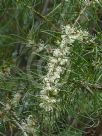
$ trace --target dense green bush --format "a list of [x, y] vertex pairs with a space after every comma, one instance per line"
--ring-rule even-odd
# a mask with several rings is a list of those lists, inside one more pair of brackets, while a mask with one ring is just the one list
[[101, 95], [102, 87], [102, 16], [102, 4], [101, 0], [92, 0], [94, 1], [86, 0], [40, 0], [1, 0], [0, 5], [0, 77], [0, 135], [3, 136], [81, 136], [85, 127], [97, 127], [102, 120], [102, 93]]

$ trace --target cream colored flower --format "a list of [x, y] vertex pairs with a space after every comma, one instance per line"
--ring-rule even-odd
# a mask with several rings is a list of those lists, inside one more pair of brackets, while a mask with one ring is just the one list
[[35, 122], [32, 116], [33, 115], [29, 115], [25, 120], [26, 121], [23, 121], [21, 125], [22, 125], [22, 127], [26, 132], [36, 135], [35, 124]]
[[[42, 102], [41, 102], [39, 106], [47, 111], [53, 111], [53, 107], [56, 102], [58, 102], [57, 96], [60, 89], [58, 86], [59, 85], [61, 80], [60, 79], [62, 74], [65, 72], [66, 68], [69, 69], [70, 69], [71, 65], [70, 67], [70, 49], [72, 45], [76, 40], [83, 41], [84, 38], [87, 38], [88, 34], [86, 31], [83, 31], [76, 28], [69, 26], [71, 25], [65, 25], [67, 26], [62, 26], [62, 30], [61, 41], [57, 41], [58, 47], [59, 48], [54, 49], [52, 53], [52, 56], [49, 57], [48, 67], [48, 71], [44, 78], [43, 79], [43, 88], [40, 93]], [[53, 98], [51, 98], [50, 94], [51, 94], [55, 97]]]
[[17, 105], [19, 102], [21, 98], [21, 94], [20, 93], [16, 93], [16, 95], [15, 93], [11, 102], [14, 106], [18, 106]]

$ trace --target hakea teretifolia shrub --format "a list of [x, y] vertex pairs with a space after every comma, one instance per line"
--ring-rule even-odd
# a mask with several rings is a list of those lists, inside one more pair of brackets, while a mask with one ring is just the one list
[[77, 40], [81, 42], [86, 39], [87, 39], [89, 34], [88, 33], [87, 31], [84, 31], [80, 29], [74, 28], [76, 27], [72, 27], [69, 25], [65, 25], [67, 26], [61, 26], [61, 41], [57, 41], [56, 44], [57, 44], [57, 48], [55, 50], [54, 48], [51, 56], [49, 56], [49, 61], [47, 65], [47, 73], [43, 78], [43, 87], [41, 91], [40, 92], [41, 100], [40, 107], [44, 109], [46, 110], [44, 111], [53, 111], [54, 105], [55, 105], [61, 100], [58, 97], [58, 95], [60, 91], [61, 78], [65, 71], [69, 69], [70, 71], [71, 66], [70, 62], [71, 60], [70, 58], [71, 48], [74, 42]]

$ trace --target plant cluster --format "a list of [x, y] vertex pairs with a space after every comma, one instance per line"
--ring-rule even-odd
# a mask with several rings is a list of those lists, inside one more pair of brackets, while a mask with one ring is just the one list
[[98, 123], [101, 124], [102, 118], [102, 91], [102, 26], [102, 4], [101, 0], [95, 0], [91, 1], [87, 0], [31, 0], [15, 0], [17, 1], [9, 0], [1, 0], [0, 7], [0, 20], [1, 18], [0, 27], [0, 135], [3, 136], [81, 136], [82, 134], [85, 127], [92, 128], [94, 129], [96, 134], [102, 134], [98, 130], [98, 126], [102, 128]]

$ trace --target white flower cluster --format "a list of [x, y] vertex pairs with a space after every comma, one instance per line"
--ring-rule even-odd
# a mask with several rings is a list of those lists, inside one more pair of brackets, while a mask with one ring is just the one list
[[53, 106], [57, 101], [56, 97], [58, 93], [59, 89], [60, 90], [58, 86], [59, 84], [61, 75], [65, 72], [66, 68], [66, 64], [68, 69], [68, 66], [70, 69], [70, 56], [69, 58], [70, 50], [70, 46], [76, 41], [74, 40], [78, 40], [82, 41], [83, 39], [83, 37], [87, 37], [88, 33], [86, 31], [84, 32], [71, 27], [70, 25], [65, 25], [67, 26], [63, 26], [62, 29], [61, 41], [59, 43], [59, 41], [57, 42], [59, 47], [53, 50], [53, 54], [50, 58], [49, 56], [48, 71], [46, 75], [43, 79], [43, 88], [40, 93], [41, 97], [42, 103], [40, 103], [40, 107], [45, 109], [47, 111], [51, 111], [53, 110]]
[[43, 50], [44, 48], [44, 41], [40, 39], [40, 42], [38, 44], [36, 43], [35, 42], [31, 37], [28, 37], [28, 40], [26, 46], [28, 48], [32, 48], [33, 51], [34, 49], [34, 55], [35, 53], [35, 48], [37, 53], [38, 52], [39, 52]]
[[26, 119], [26, 120], [22, 122], [22, 128], [27, 132], [31, 134], [35, 134], [36, 136], [35, 131], [35, 122], [32, 116], [33, 115], [29, 115]]
[[9, 112], [11, 110], [11, 106], [8, 102], [5, 106], [5, 109], [3, 109], [7, 112]]
[[5, 78], [9, 76], [10, 74], [10, 67], [2, 67], [4, 68], [0, 69], [0, 78]]
[[89, 0], [83, 0], [84, 5], [97, 4], [101, 6], [101, 1], [97, 0], [91, 0], [93, 1]]
[[72, 44], [76, 41], [75, 40], [81, 41], [82, 43], [83, 39], [87, 39], [89, 34], [88, 33], [87, 31], [84, 31], [80, 29], [74, 28], [76, 27], [72, 27], [69, 25], [65, 25], [67, 26], [62, 26], [62, 30], [66, 33], [63, 35], [62, 34], [62, 38], [66, 39], [67, 43]]
[[13, 98], [11, 102], [15, 107], [19, 104], [21, 98], [21, 94], [19, 93], [17, 93], [13, 95]]

